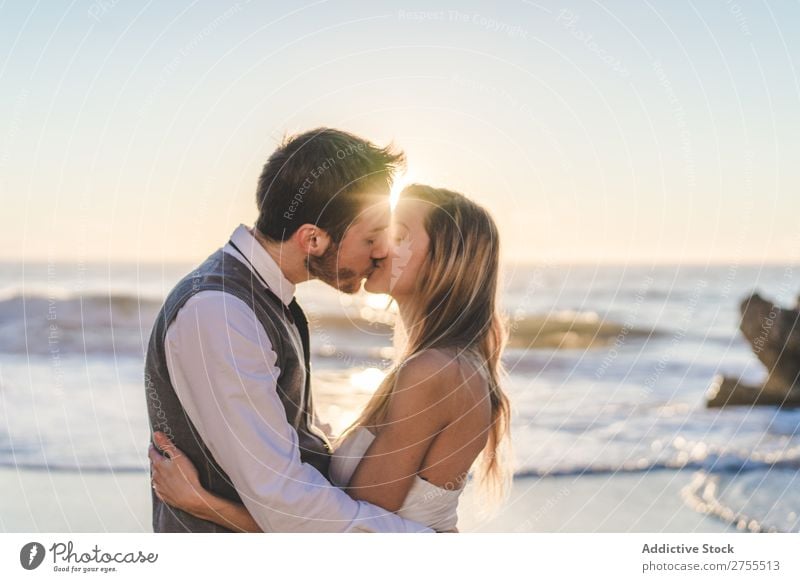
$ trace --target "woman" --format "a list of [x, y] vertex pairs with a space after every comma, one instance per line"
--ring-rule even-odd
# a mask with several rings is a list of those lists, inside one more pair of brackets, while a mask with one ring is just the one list
[[[500, 358], [506, 336], [496, 302], [499, 276], [499, 243], [496, 225], [486, 210], [458, 193], [414, 184], [403, 190], [394, 214], [392, 255], [373, 272], [364, 285], [368, 292], [390, 294], [398, 305], [399, 319], [398, 334], [405, 336], [399, 357], [357, 420], [336, 441], [330, 469], [330, 481], [356, 499], [364, 500], [440, 531], [455, 531], [458, 499], [473, 465], [481, 488], [499, 500], [505, 495], [510, 478], [508, 463], [510, 404], [500, 385], [501, 367]], [[156, 443], [174, 459], [170, 462], [153, 461], [153, 486], [162, 501], [207, 520], [245, 531], [261, 531], [244, 506], [215, 496], [200, 487], [195, 467], [162, 433], [155, 433]]]

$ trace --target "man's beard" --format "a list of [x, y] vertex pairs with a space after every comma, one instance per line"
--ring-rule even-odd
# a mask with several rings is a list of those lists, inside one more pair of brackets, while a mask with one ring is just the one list
[[351, 269], [345, 268], [337, 269], [338, 253], [338, 244], [330, 244], [322, 256], [318, 257], [310, 255], [306, 256], [306, 267], [309, 273], [314, 277], [342, 292], [350, 294], [355, 293], [360, 289], [361, 278], [356, 272]]

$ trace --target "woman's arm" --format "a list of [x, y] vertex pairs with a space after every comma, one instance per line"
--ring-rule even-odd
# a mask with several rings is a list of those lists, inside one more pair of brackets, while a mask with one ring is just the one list
[[422, 354], [407, 362], [399, 372], [396, 385], [391, 395], [386, 419], [355, 471], [345, 491], [355, 499], [364, 500], [394, 512], [400, 509], [431, 445], [436, 436], [449, 423], [448, 394], [457, 381], [455, 364], [450, 358], [433, 352]]
[[165, 452], [166, 456], [162, 455], [151, 445], [148, 453], [151, 463], [152, 485], [157, 496], [164, 502], [187, 512], [197, 517], [236, 531], [245, 532], [258, 532], [262, 531], [243, 504], [237, 503], [215, 495], [203, 488], [199, 481], [197, 471], [190, 459], [178, 449], [164, 433], [155, 432], [154, 439], [159, 448]]

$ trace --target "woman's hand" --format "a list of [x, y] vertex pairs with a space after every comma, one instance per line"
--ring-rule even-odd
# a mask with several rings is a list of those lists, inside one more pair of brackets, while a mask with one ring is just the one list
[[162, 432], [154, 432], [154, 441], [166, 455], [162, 455], [151, 445], [148, 453], [151, 463], [153, 488], [157, 497], [169, 505], [183, 510], [197, 517], [217, 524], [233, 531], [252, 532], [262, 532], [261, 528], [243, 505], [215, 495], [203, 488], [199, 481], [197, 470], [187, 456]]
[[208, 504], [207, 493], [200, 484], [196, 468], [186, 455], [181, 452], [163, 432], [154, 432], [154, 441], [166, 455], [161, 455], [156, 448], [151, 445], [148, 452], [151, 464], [152, 486], [158, 498], [170, 505], [196, 515]]

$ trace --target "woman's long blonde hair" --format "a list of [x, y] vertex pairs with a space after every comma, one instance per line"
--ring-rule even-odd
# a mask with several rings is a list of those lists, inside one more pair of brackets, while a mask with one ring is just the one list
[[482, 207], [460, 194], [449, 190], [414, 184], [405, 188], [400, 196], [404, 199], [415, 199], [428, 203], [431, 208], [425, 220], [425, 226], [430, 242], [427, 256], [418, 274], [414, 296], [419, 298], [406, 320], [404, 344], [398, 352], [396, 363], [389, 371], [361, 414], [340, 438], [357, 426], [378, 426], [384, 422], [399, 370], [403, 364], [422, 352], [431, 349], [455, 349], [459, 354], [470, 351], [486, 373], [491, 403], [491, 424], [486, 444], [475, 466], [477, 479], [482, 491], [498, 502], [508, 493], [512, 472], [510, 465], [510, 403], [501, 386], [502, 366], [500, 357], [506, 341], [506, 330], [497, 303], [499, 272], [499, 240], [497, 228], [490, 214]]

